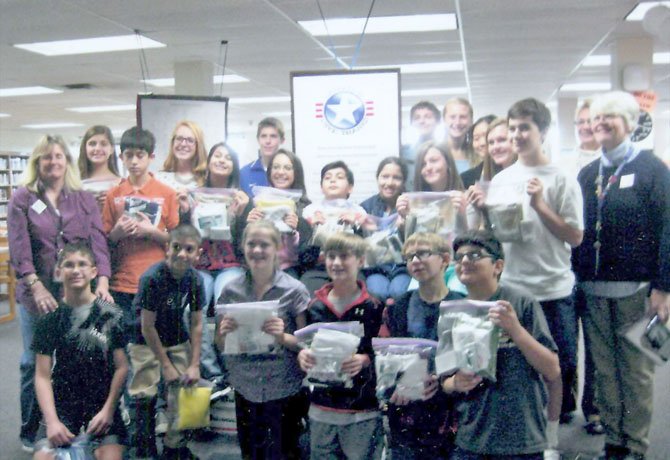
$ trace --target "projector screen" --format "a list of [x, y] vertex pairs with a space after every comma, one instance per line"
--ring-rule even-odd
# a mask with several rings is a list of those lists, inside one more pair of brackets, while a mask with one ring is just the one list
[[186, 120], [192, 121], [199, 125], [203, 131], [206, 151], [213, 145], [226, 140], [227, 136], [227, 120], [228, 98], [222, 97], [209, 97], [162, 95], [138, 95], [137, 102], [137, 125], [152, 132], [156, 138], [155, 158], [150, 166], [152, 171], [160, 171], [167, 156], [172, 132], [179, 121]]

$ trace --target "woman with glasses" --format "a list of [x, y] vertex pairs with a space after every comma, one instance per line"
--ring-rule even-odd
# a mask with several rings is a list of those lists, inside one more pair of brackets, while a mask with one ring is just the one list
[[465, 189], [467, 189], [480, 179], [487, 155], [487, 134], [490, 123], [496, 119], [495, 115], [491, 114], [480, 118], [472, 125], [467, 136], [470, 140], [472, 150], [480, 160], [479, 164], [465, 171], [460, 174]]
[[32, 449], [40, 419], [40, 412], [36, 402], [33, 381], [35, 369], [35, 355], [30, 349], [37, 318], [41, 315], [56, 310], [61, 298], [60, 285], [54, 272], [59, 251], [68, 243], [84, 242], [92, 248], [98, 270], [95, 292], [96, 296], [106, 301], [113, 302], [108, 290], [108, 280], [111, 275], [110, 261], [106, 236], [103, 230], [99, 208], [93, 195], [82, 190], [80, 182], [73, 159], [63, 138], [59, 136], [44, 136], [36, 146], [28, 161], [22, 186], [13, 193], [8, 206], [8, 235], [11, 263], [19, 280], [16, 296], [20, 304], [20, 321], [24, 350], [21, 360], [21, 409], [22, 423], [20, 436], [25, 450]]
[[180, 222], [188, 221], [185, 214], [190, 210], [188, 192], [204, 184], [207, 168], [207, 152], [204, 141], [204, 134], [199, 125], [192, 121], [183, 120], [178, 122], [172, 134], [167, 157], [163, 165], [163, 170], [156, 174], [156, 179], [176, 190], [180, 208]]
[[[408, 337], [438, 340], [437, 329], [439, 314], [439, 306], [442, 301], [461, 299], [464, 295], [450, 290], [445, 282], [445, 271], [451, 259], [451, 250], [448, 242], [438, 235], [430, 233], [413, 233], [406, 241], [403, 247], [403, 254], [409, 274], [418, 281], [419, 287], [400, 296], [386, 308], [384, 315], [384, 323], [380, 332], [381, 337]], [[425, 458], [446, 459], [453, 446], [454, 427], [450, 402], [442, 392], [437, 392], [438, 384], [436, 375], [425, 382], [424, 399], [417, 401], [408, 401], [395, 394], [390, 399], [388, 418], [391, 431], [390, 442], [392, 458], [413, 460]]]
[[634, 97], [626, 92], [610, 92], [594, 97], [591, 107], [591, 126], [595, 139], [602, 147], [602, 156], [582, 169], [578, 177], [584, 202], [584, 241], [573, 253], [573, 265], [586, 298], [585, 331], [589, 339], [596, 370], [596, 396], [606, 436], [605, 455], [609, 458], [643, 459], [649, 445], [648, 434], [652, 416], [654, 363], [618, 333], [637, 321], [647, 321], [656, 315], [661, 323], [667, 323], [670, 309], [670, 173], [664, 163], [650, 151], [642, 151], [631, 141], [631, 135], [637, 126], [640, 108]]

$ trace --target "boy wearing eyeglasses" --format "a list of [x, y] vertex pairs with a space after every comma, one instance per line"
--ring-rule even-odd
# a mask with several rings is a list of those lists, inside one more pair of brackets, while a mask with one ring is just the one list
[[97, 275], [94, 253], [83, 243], [67, 244], [59, 253], [56, 274], [63, 283], [63, 298], [56, 310], [40, 318], [37, 324], [32, 348], [36, 355], [35, 390], [45, 424], [43, 428], [45, 437], [36, 444], [34, 458], [40, 460], [55, 459], [54, 449], [71, 444], [82, 431], [90, 435], [90, 446], [98, 458], [122, 460], [126, 431], [120, 414], [118, 401], [128, 372], [128, 364], [124, 350], [125, 342], [120, 311], [115, 305], [96, 297], [91, 288], [91, 282]]
[[[453, 245], [457, 277], [468, 289], [468, 299], [497, 302], [489, 311], [489, 319], [502, 330], [497, 355], [496, 383], [466, 371], [458, 371], [441, 382], [444, 393], [458, 397], [458, 430], [451, 459], [460, 460], [477, 460], [505, 458], [543, 459], [549, 436], [552, 444], [557, 443], [558, 419], [560, 412], [561, 390], [561, 375], [556, 345], [550, 333], [540, 304], [522, 291], [498, 283], [505, 264], [502, 245], [492, 234], [484, 231], [470, 231], [456, 238]], [[548, 399], [546, 418], [544, 414], [544, 407]], [[548, 430], [547, 418], [552, 421]]]
[[[439, 235], [430, 233], [413, 233], [405, 242], [403, 249], [403, 256], [406, 261], [409, 274], [419, 282], [419, 288], [406, 293], [387, 306], [384, 315], [384, 322], [379, 336], [388, 337], [407, 337], [428, 339], [438, 341], [437, 324], [439, 316], [439, 306], [442, 301], [462, 299], [463, 295], [448, 288], [443, 275], [451, 260], [451, 249], [448, 242]], [[433, 376], [425, 382], [423, 401], [407, 401], [395, 394], [391, 397], [388, 412], [388, 416], [391, 433], [390, 445], [394, 459], [420, 459], [425, 458], [446, 459], [453, 446], [454, 430], [451, 404], [448, 397], [438, 390], [437, 376]]]
[[[202, 310], [206, 304], [203, 280], [193, 266], [200, 256], [201, 237], [199, 231], [191, 225], [181, 225], [170, 233], [165, 260], [152, 266], [142, 275], [134, 304], [136, 310], [141, 312], [141, 326], [136, 329], [129, 351], [133, 372], [128, 391], [136, 403], [136, 438], [134, 443], [137, 457], [156, 457], [154, 412], [160, 377], [170, 389], [182, 384], [187, 385], [197, 383], [200, 378], [199, 364], [202, 333]], [[184, 439], [179, 433], [168, 429], [164, 443], [163, 458], [189, 458]], [[190, 310], [190, 329], [186, 328], [183, 319], [186, 308]]]

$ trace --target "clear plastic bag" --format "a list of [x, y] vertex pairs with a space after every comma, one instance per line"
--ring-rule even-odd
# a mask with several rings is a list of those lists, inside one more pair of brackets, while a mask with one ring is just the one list
[[307, 383], [317, 386], [339, 386], [347, 388], [351, 388], [353, 384], [350, 376], [341, 370], [342, 362], [356, 353], [364, 332], [363, 325], [359, 322], [337, 322], [333, 323], [315, 323], [297, 331], [295, 335], [301, 343], [310, 343], [310, 349], [317, 363], [307, 372]]
[[492, 181], [486, 185], [482, 183], [478, 185], [485, 191], [485, 211], [491, 230], [501, 242], [525, 242], [530, 241], [532, 233], [532, 223], [524, 219], [523, 203], [526, 198], [526, 182], [507, 184], [498, 184]]
[[291, 212], [296, 212], [296, 204], [302, 196], [302, 190], [285, 190], [264, 186], [254, 185], [252, 188], [254, 206], [264, 213], [264, 219], [271, 221], [280, 232], [285, 233], [289, 233], [294, 230], [287, 224], [284, 221], [285, 216]]
[[334, 200], [324, 200], [319, 208], [314, 212], [319, 212], [324, 216], [325, 220], [324, 224], [319, 224], [314, 227], [312, 238], [309, 244], [313, 246], [322, 247], [329, 237], [339, 232], [346, 232], [353, 233], [353, 229], [351, 225], [343, 223], [341, 220], [342, 215], [351, 211], [359, 211], [358, 206], [346, 199], [336, 199]]
[[169, 422], [172, 430], [177, 431], [189, 430], [209, 427], [210, 419], [210, 399], [212, 392], [213, 383], [203, 379], [201, 379], [196, 385], [184, 386], [179, 383], [168, 386], [167, 413]]
[[449, 191], [445, 192], [414, 192], [405, 194], [409, 201], [409, 213], [406, 218], [405, 227], [405, 238], [416, 232], [436, 233], [449, 241], [453, 240], [456, 233], [456, 225], [457, 211], [454, 207], [452, 201], [453, 195], [462, 193], [457, 191]]
[[496, 302], [487, 302], [467, 300], [444, 301], [440, 305], [440, 314], [438, 322], [438, 335], [439, 341], [435, 359], [436, 371], [438, 375], [450, 374], [458, 370], [466, 370], [477, 374], [492, 381], [496, 381], [496, 373], [497, 353], [500, 334], [500, 330], [488, 317], [489, 308], [496, 306]]
[[139, 219], [138, 213], [142, 213], [147, 216], [152, 225], [157, 226], [161, 218], [164, 199], [162, 198], [149, 198], [145, 196], [137, 195], [127, 195], [129, 196], [117, 197], [114, 199], [114, 203], [118, 210], [136, 219]]
[[95, 460], [95, 456], [91, 445], [89, 435], [82, 433], [75, 438], [71, 444], [67, 446], [50, 449], [55, 455], [54, 460]]
[[397, 213], [386, 217], [367, 216], [366, 226], [369, 235], [365, 238], [368, 244], [366, 254], [366, 267], [372, 267], [390, 263], [399, 264], [403, 262], [402, 253], [402, 242], [400, 238], [396, 224], [398, 217]]
[[202, 237], [214, 240], [231, 240], [232, 236], [230, 228], [233, 224], [234, 218], [234, 214], [230, 212], [230, 205], [232, 204], [236, 191], [232, 189], [204, 188], [199, 188], [189, 193], [193, 203], [191, 218], [192, 223], [199, 231]]
[[372, 342], [375, 353], [375, 366], [377, 381], [376, 391], [379, 401], [388, 401], [394, 392], [400, 396], [409, 400], [422, 400], [425, 386], [425, 381], [428, 377], [429, 365], [438, 343], [432, 340], [407, 338], [375, 338]]
[[262, 328], [265, 321], [279, 315], [279, 300], [272, 301], [254, 302], [228, 304], [216, 304], [216, 310], [217, 316], [227, 315], [233, 318], [237, 324], [237, 329], [225, 335], [224, 354], [260, 354], [273, 352], [275, 348], [275, 340], [273, 336], [264, 332]]

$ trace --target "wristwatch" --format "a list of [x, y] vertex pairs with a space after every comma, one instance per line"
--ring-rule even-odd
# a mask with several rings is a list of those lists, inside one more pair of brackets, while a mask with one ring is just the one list
[[39, 277], [35, 277], [32, 281], [25, 282], [25, 285], [29, 288], [30, 288], [39, 281], [40, 281]]

